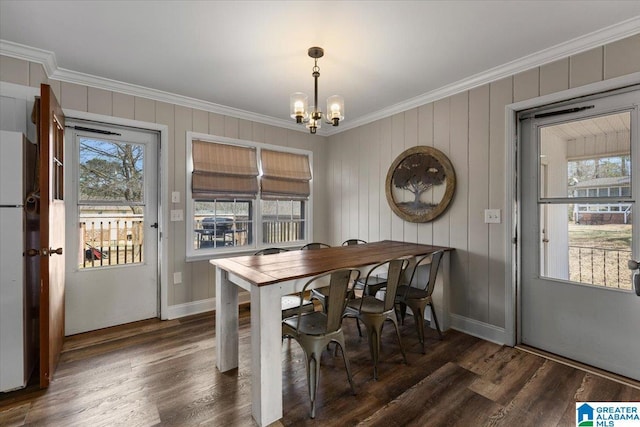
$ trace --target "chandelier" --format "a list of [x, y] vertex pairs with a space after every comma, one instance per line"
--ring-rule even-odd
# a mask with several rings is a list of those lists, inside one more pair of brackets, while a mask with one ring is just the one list
[[[320, 75], [320, 70], [318, 66], [318, 59], [324, 55], [324, 50], [320, 47], [312, 47], [308, 49], [308, 55], [315, 60], [315, 64], [312, 70], [312, 76], [314, 79], [314, 104], [308, 107], [308, 96], [301, 92], [293, 93], [290, 97], [290, 105], [291, 117], [299, 124], [305, 124], [311, 134], [315, 134], [317, 129], [321, 127], [323, 113], [318, 106], [318, 79]], [[344, 100], [342, 96], [334, 95], [327, 98], [327, 113], [325, 117], [326, 123], [330, 124], [334, 126], [338, 126], [340, 121], [344, 119]]]

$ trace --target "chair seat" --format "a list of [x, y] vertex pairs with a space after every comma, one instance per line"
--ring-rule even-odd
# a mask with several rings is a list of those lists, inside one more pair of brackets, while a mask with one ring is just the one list
[[[300, 307], [300, 297], [296, 295], [286, 295], [281, 298], [281, 302], [282, 318], [286, 318], [297, 315]], [[314, 306], [312, 301], [304, 299], [303, 301], [302, 310], [303, 313], [310, 312], [314, 311]]]
[[[406, 285], [401, 285], [398, 289], [396, 295], [401, 299], [429, 299], [431, 298], [428, 291], [413, 287], [409, 287]], [[406, 292], [408, 287], [408, 293]]]
[[361, 298], [350, 300], [347, 305], [348, 309], [353, 310], [357, 313], [359, 309], [363, 313], [384, 313], [384, 301], [377, 299], [372, 296], [364, 296], [362, 299], [362, 306], [360, 306], [361, 302]]
[[[294, 331], [297, 329], [300, 334], [315, 336], [318, 335], [323, 335], [327, 333], [327, 315], [321, 312], [314, 312], [312, 313], [304, 314], [301, 316], [295, 316], [284, 319], [283, 323]], [[300, 322], [298, 327], [298, 321]]]

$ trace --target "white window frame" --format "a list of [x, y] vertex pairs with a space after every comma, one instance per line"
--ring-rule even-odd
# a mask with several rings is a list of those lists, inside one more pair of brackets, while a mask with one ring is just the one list
[[186, 173], [185, 204], [185, 215], [184, 219], [186, 239], [186, 261], [198, 261], [240, 255], [252, 254], [261, 249], [272, 246], [263, 244], [262, 227], [261, 197], [259, 192], [254, 200], [252, 208], [253, 222], [253, 233], [254, 239], [251, 245], [237, 247], [221, 248], [193, 249], [193, 242], [196, 237], [193, 226], [194, 208], [194, 201], [192, 195], [192, 174], [193, 170], [192, 143], [195, 140], [255, 148], [258, 164], [259, 176], [263, 175], [260, 160], [260, 150], [265, 149], [303, 155], [308, 156], [312, 174], [312, 178], [310, 182], [311, 192], [309, 199], [304, 202], [304, 215], [305, 219], [304, 230], [305, 239], [291, 243], [278, 244], [278, 247], [293, 249], [312, 241], [313, 220], [313, 151], [299, 149], [238, 139], [187, 131], [186, 136]]

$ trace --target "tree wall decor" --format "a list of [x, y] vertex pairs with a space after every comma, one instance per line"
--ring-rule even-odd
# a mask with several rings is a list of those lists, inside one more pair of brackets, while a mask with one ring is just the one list
[[445, 154], [435, 148], [427, 146], [417, 146], [406, 150], [397, 157], [391, 165], [387, 173], [385, 189], [387, 200], [394, 213], [406, 221], [419, 223], [428, 222], [436, 218], [444, 212], [453, 198], [456, 183], [455, 172], [451, 163]]

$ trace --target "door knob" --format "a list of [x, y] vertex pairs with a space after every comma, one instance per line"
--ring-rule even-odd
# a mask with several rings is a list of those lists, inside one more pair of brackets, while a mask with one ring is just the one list
[[[637, 296], [640, 296], [640, 273], [636, 271], [633, 275], [632, 280], [634, 290]], [[628, 263], [628, 268], [631, 270], [638, 270], [640, 267], [640, 263], [638, 263], [638, 261], [633, 260], [629, 260]]]
[[35, 256], [40, 255], [40, 250], [36, 249], [27, 249], [25, 253], [25, 255], [31, 257]]
[[53, 255], [54, 254], [62, 255], [63, 253], [63, 248], [61, 247], [56, 249], [50, 248], [49, 251], [49, 256]]

